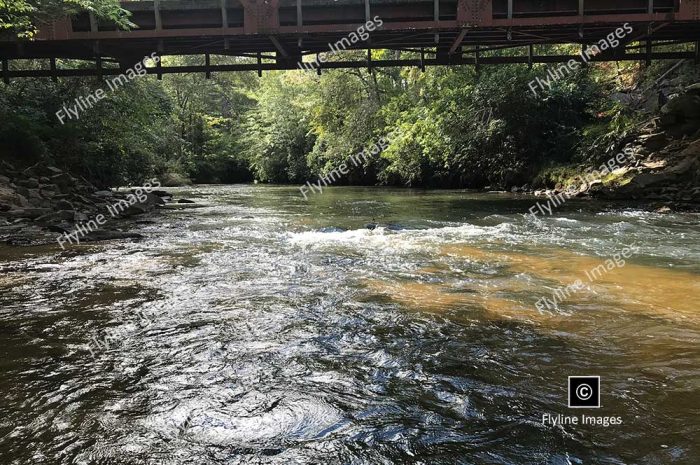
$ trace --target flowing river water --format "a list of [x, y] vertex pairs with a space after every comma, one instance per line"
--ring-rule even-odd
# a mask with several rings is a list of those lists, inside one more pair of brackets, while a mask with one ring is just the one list
[[[700, 217], [696, 214], [656, 214], [625, 207], [572, 199], [548, 217], [523, 217], [537, 199], [502, 194], [350, 188], [331, 188], [304, 201], [295, 187], [247, 186], [197, 186], [178, 190], [178, 195], [196, 200], [201, 207], [166, 211], [132, 226], [147, 239], [83, 245], [63, 251], [56, 246], [0, 249], [0, 464], [700, 464]], [[600, 375], [602, 408], [576, 411], [567, 407], [567, 376]], [[543, 414], [613, 416], [622, 418], [622, 425], [543, 425]], [[552, 309], [538, 310], [535, 302], [580, 279], [584, 284]], [[590, 280], [586, 274], [626, 247], [636, 247], [633, 255]]]

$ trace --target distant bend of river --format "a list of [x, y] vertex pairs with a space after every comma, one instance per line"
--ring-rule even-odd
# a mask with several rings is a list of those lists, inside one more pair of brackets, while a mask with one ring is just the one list
[[[0, 460], [1, 464], [556, 464], [699, 464], [700, 456], [700, 216], [693, 214], [656, 214], [620, 206], [571, 199], [551, 216], [523, 217], [537, 199], [500, 194], [360, 188], [328, 188], [304, 201], [297, 188], [247, 185], [182, 187], [177, 195], [195, 200], [203, 207], [164, 212], [134, 226], [147, 239], [83, 245], [62, 251], [56, 246], [21, 248], [0, 247]], [[567, 377], [578, 375], [601, 376], [601, 408], [581, 410], [567, 407]], [[544, 415], [621, 417], [622, 425], [546, 425]], [[547, 311], [538, 311], [535, 302], [580, 279], [583, 285]], [[636, 247], [633, 255], [589, 280], [586, 274], [629, 245]]]

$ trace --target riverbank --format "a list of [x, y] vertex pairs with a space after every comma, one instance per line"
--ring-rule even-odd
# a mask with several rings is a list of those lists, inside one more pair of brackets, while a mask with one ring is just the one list
[[670, 97], [657, 114], [621, 136], [619, 141], [609, 145], [588, 165], [562, 166], [545, 169], [533, 181], [532, 185], [539, 188], [531, 189], [528, 185], [510, 188], [512, 192], [531, 192], [536, 195], [552, 197], [566, 193], [575, 197], [590, 197], [609, 200], [624, 200], [647, 202], [652, 209], [663, 211], [700, 211], [700, 84], [693, 84]]
[[[141, 239], [141, 235], [129, 230], [144, 216], [173, 202], [173, 194], [157, 189], [159, 182], [144, 188], [114, 189], [99, 189], [85, 179], [76, 177], [56, 167], [37, 164], [22, 170], [4, 161], [0, 161], [2, 169], [0, 177], [0, 241], [9, 245], [35, 245], [56, 243], [62, 247], [66, 244], [118, 239]], [[183, 199], [174, 203], [191, 201]]]

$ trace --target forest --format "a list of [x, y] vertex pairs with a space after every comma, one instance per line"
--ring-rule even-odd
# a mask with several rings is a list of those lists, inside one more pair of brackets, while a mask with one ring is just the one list
[[[267, 72], [260, 78], [254, 73], [214, 73], [209, 80], [202, 74], [166, 75], [161, 82], [152, 75], [136, 78], [114, 90], [93, 78], [17, 80], [0, 87], [0, 157], [24, 167], [43, 161], [75, 173], [100, 186], [134, 185], [156, 176], [166, 185], [251, 182], [300, 184], [324, 176], [349, 157], [395, 130], [399, 135], [383, 150], [356, 167], [337, 184], [451, 188], [506, 188], [523, 185], [550, 187], [565, 173], [604, 161], [606, 148], [650, 115], [644, 106], [657, 99], [654, 81], [676, 63], [656, 62], [649, 66], [634, 62], [585, 65], [533, 93], [532, 82], [557, 72], [554, 65], [516, 65], [473, 67], [402, 68], [333, 70], [317, 74], [300, 70]], [[42, 7], [42, 17], [29, 1], [15, 1], [14, 15], [6, 13], [0, 21], [0, 28], [31, 36], [34, 27], [53, 9]], [[47, 2], [58, 9], [90, 7], [99, 14], [128, 26], [115, 1]], [[56, 117], [72, 103], [105, 89], [104, 96], [77, 118]], [[202, 64], [203, 56], [164, 57], [164, 64]], [[696, 68], [689, 63], [679, 67], [681, 74], [695, 76]], [[540, 53], [561, 51], [567, 46], [541, 45]], [[374, 50], [373, 55], [408, 55], [412, 52]], [[24, 60], [18, 67], [39, 66], [39, 60]], [[328, 60], [365, 52], [341, 51]], [[247, 58], [216, 57], [217, 62], [243, 61]]]

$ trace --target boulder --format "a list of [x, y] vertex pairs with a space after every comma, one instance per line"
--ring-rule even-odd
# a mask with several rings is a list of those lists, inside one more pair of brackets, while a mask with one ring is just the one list
[[74, 211], [73, 221], [77, 223], [84, 223], [89, 221], [89, 217], [85, 213], [77, 211], [75, 213]]
[[49, 208], [23, 208], [21, 209], [16, 209], [5, 212], [4, 215], [11, 218], [28, 218], [33, 219], [38, 218], [51, 212], [52, 210]]
[[700, 119], [700, 96], [691, 94], [684, 93], [671, 97], [667, 103], [661, 108], [662, 115], [666, 115], [671, 114], [682, 117], [684, 119]]
[[[152, 193], [147, 193], [147, 201], [145, 202], [155, 206], [156, 205], [165, 205], [166, 202], [159, 196], [156, 195]], [[195, 203], [193, 202], [185, 202], [188, 203]]]
[[31, 200], [42, 200], [43, 198], [39, 189], [37, 188], [31, 188], [33, 189], [28, 189], [28, 198]]
[[30, 179], [20, 180], [16, 181], [16, 185], [25, 187], [29, 189], [34, 189], [38, 188], [40, 183], [39, 183], [38, 179], [34, 178], [28, 178]]
[[67, 220], [71, 221], [74, 220], [76, 212], [72, 210], [61, 210], [56, 212], [55, 213], [56, 217], [62, 220]]
[[55, 204], [57, 209], [64, 210], [74, 210], [74, 207], [72, 203], [66, 200], [60, 200]]
[[57, 185], [61, 192], [66, 193], [71, 192], [75, 188], [76, 181], [73, 177], [66, 173], [57, 174], [51, 177], [51, 182], [56, 185]]
[[114, 196], [114, 194], [112, 191], [106, 190], [103, 190], [95, 192], [92, 194], [99, 197], [106, 197], [110, 198]]
[[30, 206], [29, 202], [25, 196], [8, 186], [0, 185], [0, 202], [7, 205], [19, 207], [24, 208]]
[[9, 163], [3, 160], [0, 160], [0, 167], [1, 167], [3, 171], [9, 172], [13, 172], [15, 171], [15, 167]]
[[97, 230], [88, 234], [80, 240], [85, 242], [96, 241], [108, 240], [121, 239], [125, 239], [129, 238], [136, 239], [141, 239], [144, 237], [137, 233], [132, 233], [113, 230]]
[[659, 133], [653, 134], [640, 138], [646, 148], [650, 150], [655, 151], [659, 150], [665, 147], [669, 142], [664, 131]]
[[168, 197], [172, 198], [173, 196], [172, 194], [166, 191], [160, 190], [153, 190], [151, 193], [162, 198], [163, 197]]

